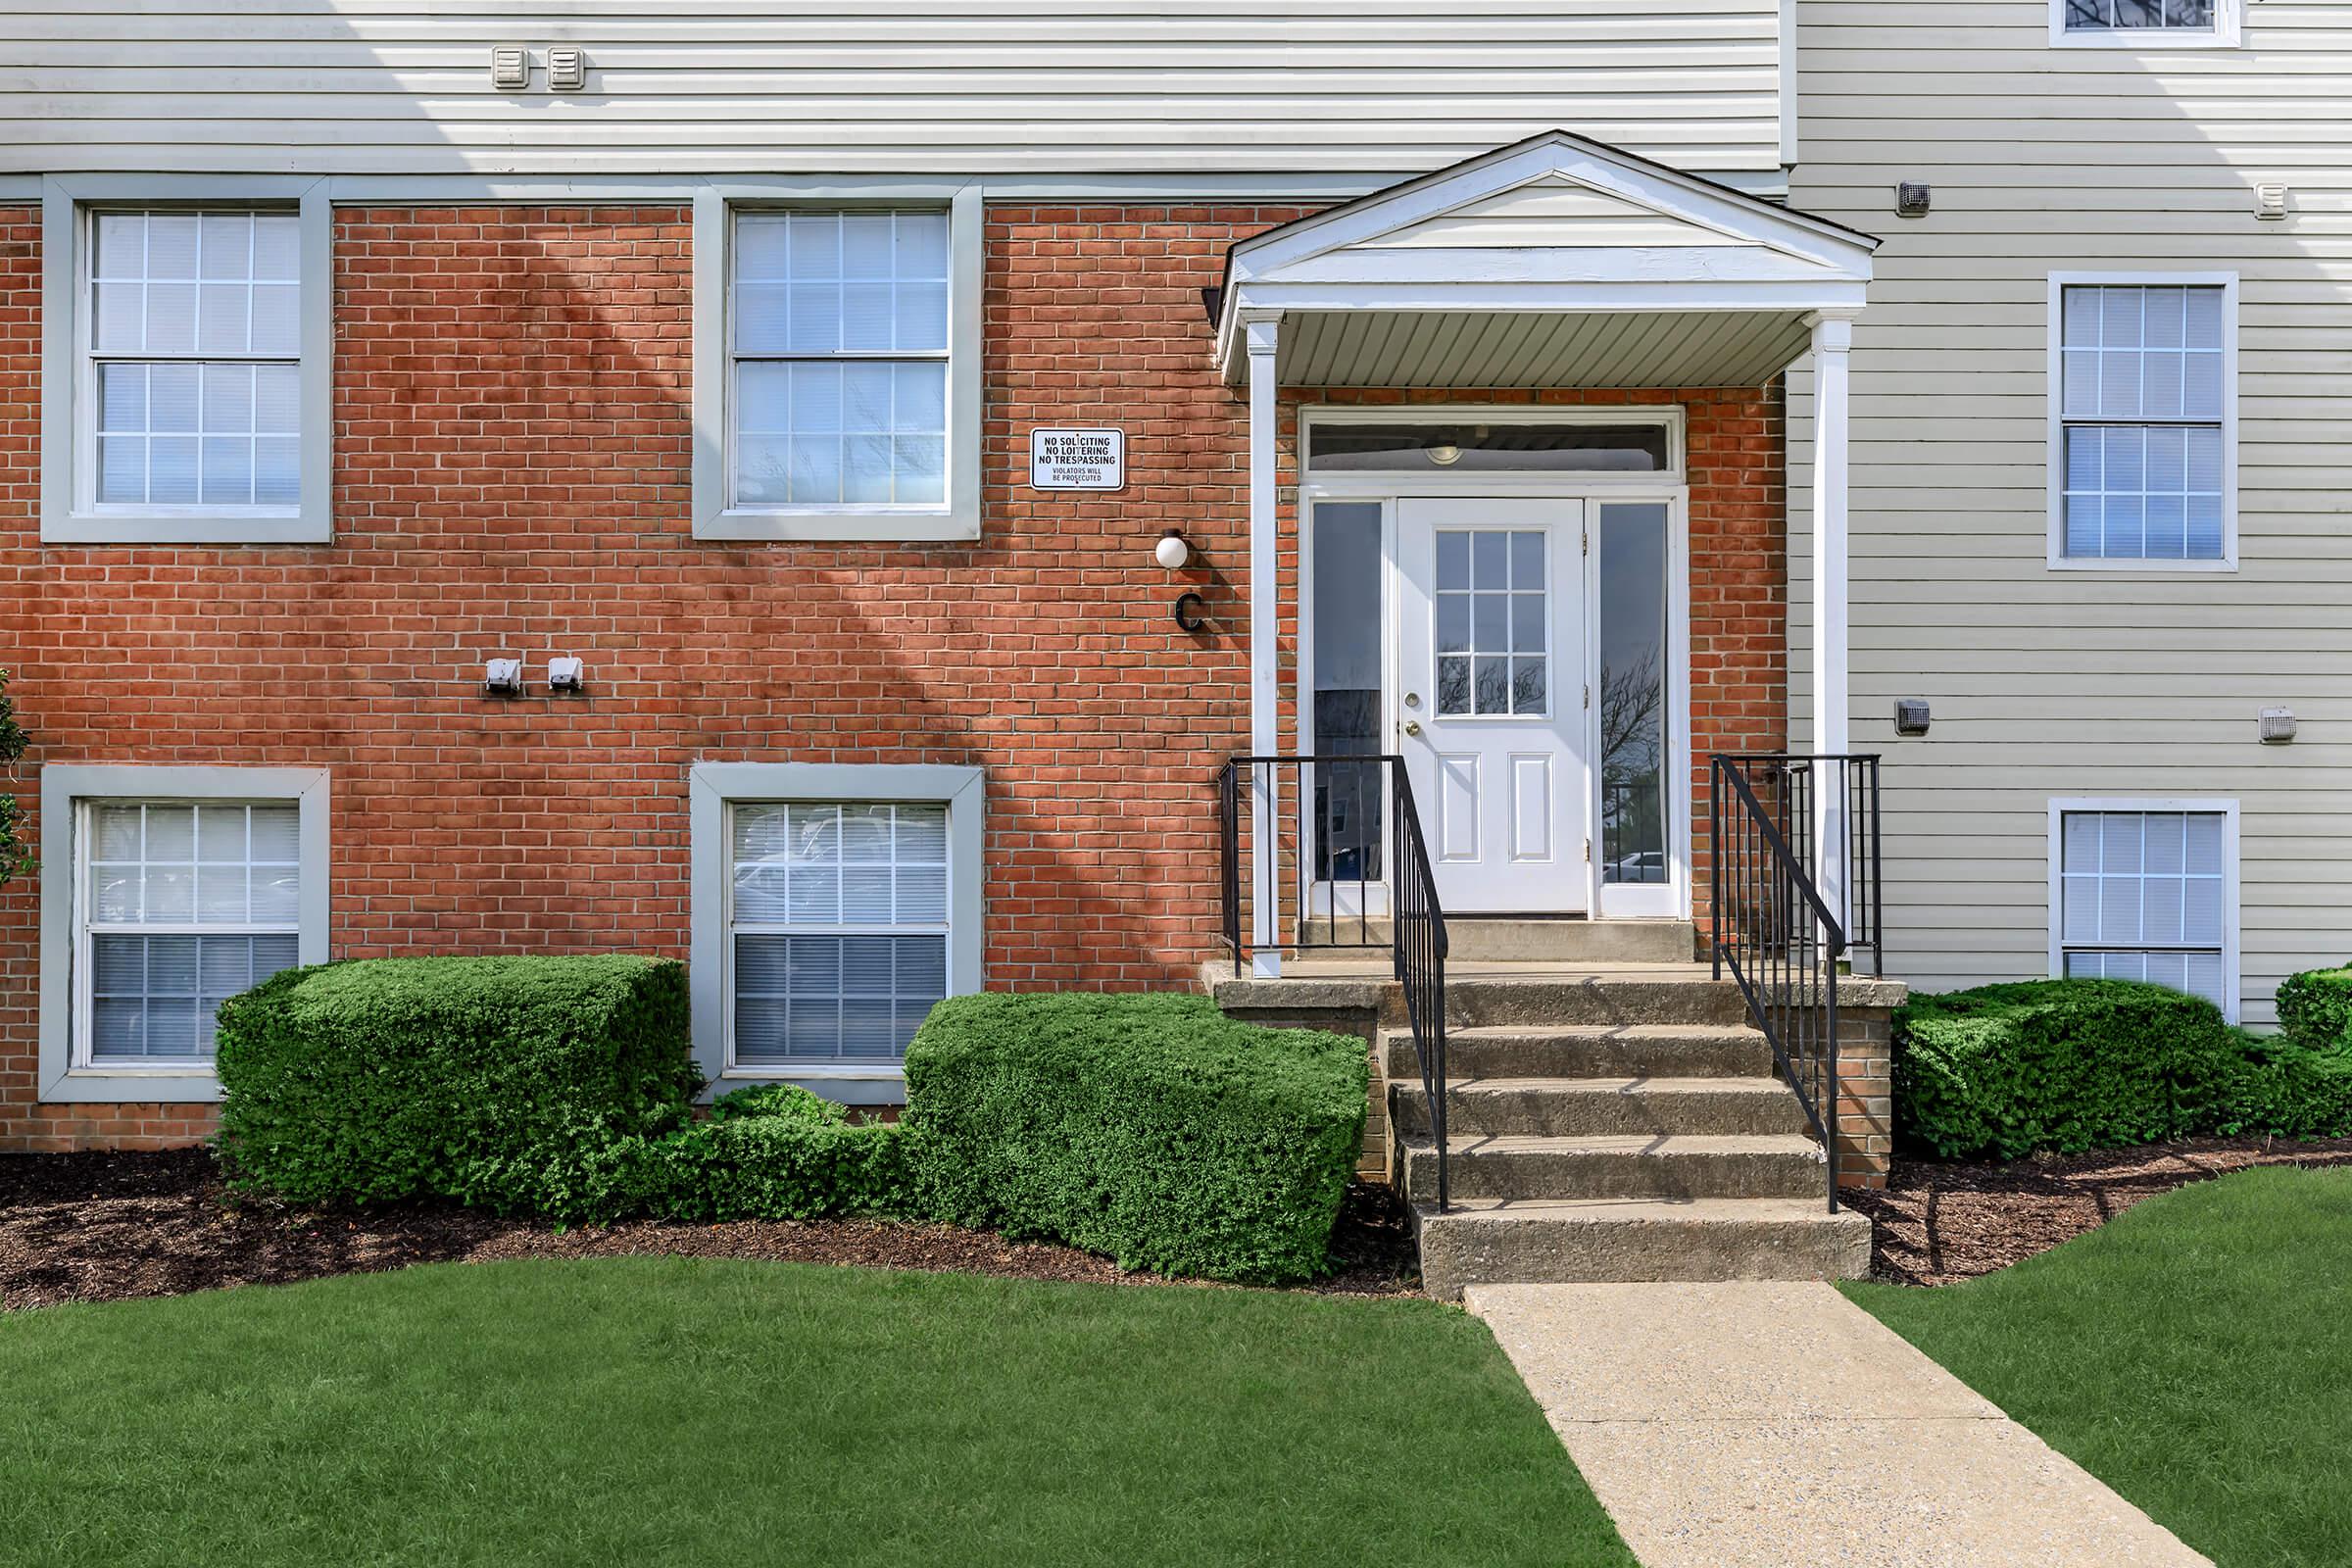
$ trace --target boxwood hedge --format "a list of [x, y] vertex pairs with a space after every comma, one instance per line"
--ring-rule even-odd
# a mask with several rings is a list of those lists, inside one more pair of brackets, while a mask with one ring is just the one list
[[1363, 1041], [1332, 1033], [1252, 1026], [1229, 1018], [1200, 996], [1059, 994], [963, 996], [937, 1005], [907, 1050], [908, 1129], [918, 1140], [927, 1200], [942, 1218], [1076, 1244], [1135, 1267], [1231, 1280], [1281, 1281], [1326, 1271], [1328, 1238], [1360, 1147], [1367, 1104], [1368, 1056]]
[[242, 1180], [298, 1201], [377, 1200], [435, 1196], [513, 1212], [546, 1207], [545, 1174], [589, 1152], [628, 1138], [658, 1138], [684, 1125], [702, 1081], [690, 1055], [685, 969], [676, 962], [633, 956], [449, 957], [349, 962], [290, 970], [222, 1004], [218, 1054], [223, 1152]]
[[2278, 1014], [2282, 1031], [2297, 1044], [2314, 1051], [2340, 1051], [2352, 1049], [2352, 968], [2343, 967], [2293, 974], [2278, 986], [2276, 998]]

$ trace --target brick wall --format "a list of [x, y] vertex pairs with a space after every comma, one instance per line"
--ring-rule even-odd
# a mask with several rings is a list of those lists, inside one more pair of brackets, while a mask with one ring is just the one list
[[[685, 777], [694, 760], [948, 761], [989, 771], [987, 971], [1001, 987], [1186, 985], [1216, 932], [1213, 769], [1246, 741], [1247, 411], [1215, 374], [1200, 301], [1233, 239], [1295, 215], [1280, 208], [992, 207], [987, 229], [985, 529], [979, 543], [921, 547], [696, 544], [688, 532], [690, 231], [682, 207], [341, 209], [335, 218], [337, 543], [330, 549], [48, 548], [37, 544], [38, 236], [34, 211], [0, 208], [0, 662], [12, 669], [35, 760], [323, 764], [334, 769], [333, 946], [337, 956], [631, 949], [683, 956], [688, 940]], [[1695, 669], [1702, 732], [1779, 737], [1782, 612], [1777, 399], [1691, 394]], [[36, 899], [24, 882], [0, 891], [0, 1149], [179, 1141], [203, 1131], [202, 1108], [34, 1105]], [[1130, 486], [1113, 495], [1041, 495], [1026, 488], [1026, 430], [1037, 423], [1124, 425]], [[534, 695], [515, 703], [478, 695], [486, 657], [527, 655]], [[587, 660], [589, 694], [554, 701], [537, 682], [550, 652]], [[1171, 524], [1195, 542], [1199, 564], [1174, 577], [1150, 562], [1150, 545]], [[1185, 586], [1209, 599], [1211, 624], [1187, 635], [1168, 616]]]

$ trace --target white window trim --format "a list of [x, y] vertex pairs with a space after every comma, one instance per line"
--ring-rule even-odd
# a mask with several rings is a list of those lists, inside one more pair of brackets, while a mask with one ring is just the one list
[[2049, 0], [2049, 35], [2051, 46], [2069, 48], [2120, 48], [2209, 49], [2240, 47], [2243, 33], [2243, 0], [2215, 0], [2212, 27], [2206, 28], [2068, 28], [2065, 22], [2066, 0]]
[[760, 1083], [794, 1083], [851, 1104], [896, 1104], [905, 1102], [904, 1068], [895, 1062], [796, 1065], [788, 1074], [768, 1068], [736, 1068], [732, 1062], [732, 1004], [728, 807], [738, 802], [841, 801], [945, 804], [948, 809], [949, 928], [946, 995], [977, 993], [983, 986], [985, 775], [980, 767], [939, 764], [704, 763], [693, 764], [689, 780], [692, 1040], [697, 1064], [716, 1093]]
[[[2235, 271], [2142, 270], [2138, 271], [2054, 271], [2048, 274], [2046, 337], [2046, 565], [2053, 570], [2112, 572], [2236, 572], [2239, 560], [2238, 348], [2239, 277]], [[2223, 554], [2219, 559], [2176, 561], [2067, 556], [2065, 552], [2065, 500], [2063, 294], [2067, 286], [2214, 286], [2223, 289], [2222, 356]]]
[[[325, 179], [307, 176], [227, 177], [85, 174], [43, 178], [41, 542], [48, 544], [283, 545], [332, 542], [332, 348], [331, 210]], [[292, 207], [299, 219], [299, 307], [300, 501], [292, 506], [96, 505], [93, 445], [81, 425], [93, 396], [82, 348], [89, 214], [93, 206], [232, 207], [244, 205]]]
[[[770, 187], [720, 183], [697, 191], [694, 203], [694, 278], [691, 473], [693, 537], [719, 541], [838, 541], [943, 542], [975, 540], [981, 535], [982, 292], [985, 213], [981, 187], [975, 184], [923, 186], [879, 181], [870, 187], [835, 187], [819, 195], [780, 194]], [[947, 408], [947, 501], [941, 508], [861, 505], [740, 508], [731, 505], [731, 374], [732, 218], [739, 211], [787, 210], [795, 206], [839, 210], [851, 207], [945, 207], [950, 217], [949, 382]]]
[[326, 962], [329, 955], [329, 774], [321, 768], [105, 765], [48, 763], [41, 770], [39, 1099], [42, 1102], [210, 1102], [220, 1099], [219, 1081], [210, 1062], [151, 1067], [75, 1065], [79, 877], [81, 802], [100, 799], [294, 801], [299, 810], [298, 958], [303, 965]]
[[2233, 1025], [2241, 1020], [2240, 907], [2241, 887], [2239, 803], [2234, 799], [2104, 797], [2096, 798], [2053, 798], [2048, 801], [2047, 853], [2048, 888], [2048, 972], [2051, 978], [2064, 977], [2063, 819], [2069, 812], [2176, 813], [2219, 814], [2223, 817], [2224, 890], [2224, 955], [2225, 1019]]

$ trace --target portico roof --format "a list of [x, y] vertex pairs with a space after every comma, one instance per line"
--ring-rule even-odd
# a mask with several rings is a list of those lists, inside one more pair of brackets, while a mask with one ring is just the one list
[[1754, 385], [1804, 352], [1815, 316], [1851, 317], [1862, 309], [1876, 238], [1556, 129], [1301, 219], [1233, 245], [1219, 301], [1218, 362], [1231, 381], [1246, 374], [1245, 329], [1250, 321], [1280, 320], [1278, 376], [1285, 384], [1437, 387]]

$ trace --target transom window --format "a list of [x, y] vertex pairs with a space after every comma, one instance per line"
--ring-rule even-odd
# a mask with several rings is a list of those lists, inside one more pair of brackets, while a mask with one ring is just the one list
[[296, 802], [96, 801], [83, 803], [78, 971], [86, 981], [78, 1056], [85, 1065], [153, 1065], [208, 1061], [214, 1054], [217, 1009], [222, 1002], [299, 961], [300, 810]]
[[938, 804], [800, 802], [735, 803], [730, 810], [730, 952], [733, 993], [732, 1064], [753, 1067], [861, 1060], [895, 1061], [948, 986], [949, 898], [948, 807]]
[[2063, 480], [2063, 553], [2067, 558], [2137, 561], [2221, 561], [2228, 553], [2226, 290], [2212, 285], [2077, 284], [2061, 289], [2060, 370]]
[[88, 216], [85, 327], [90, 495], [99, 507], [291, 508], [301, 501], [300, 311], [300, 221], [291, 210], [100, 210]]
[[2060, 816], [2061, 956], [2064, 976], [2142, 980], [2204, 997], [2228, 1010], [2231, 1006], [2227, 974], [2228, 876], [2226, 815], [2218, 811], [2068, 810]]
[[1440, 715], [1543, 715], [1548, 711], [1548, 655], [1547, 537], [1543, 530], [1446, 529], [1436, 532], [1436, 585], [1434, 593], [1437, 709]]
[[950, 219], [942, 210], [741, 213], [734, 220], [731, 361], [733, 380], [732, 505], [745, 508], [817, 508], [855, 505], [937, 509], [948, 504]]

